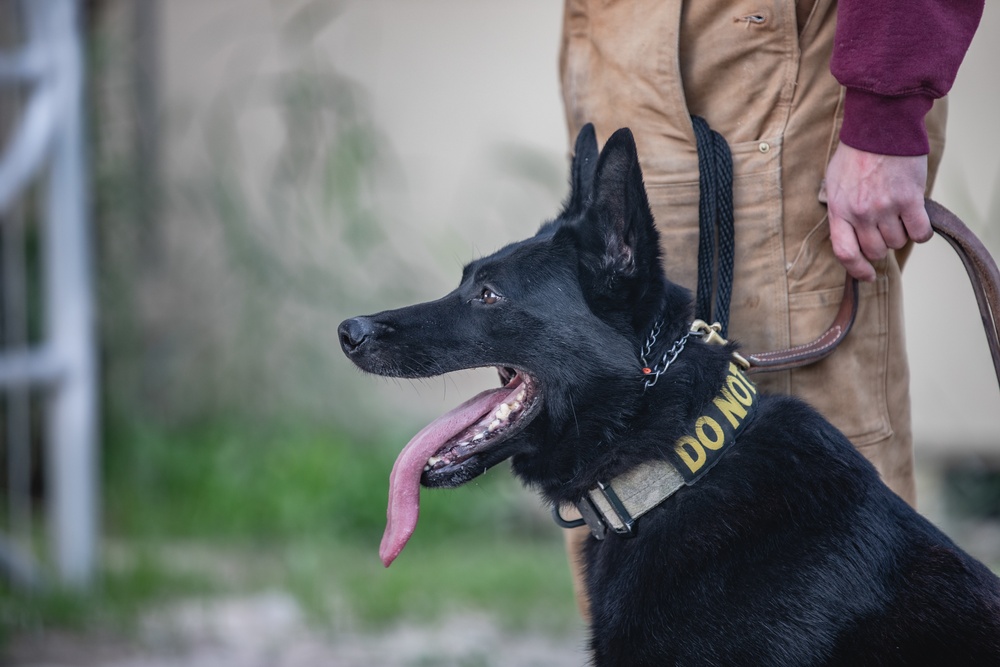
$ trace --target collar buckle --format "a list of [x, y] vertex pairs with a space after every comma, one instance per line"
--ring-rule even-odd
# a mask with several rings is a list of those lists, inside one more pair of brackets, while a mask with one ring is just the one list
[[628, 537], [634, 536], [633, 527], [635, 523], [635, 519], [626, 508], [613, 488], [608, 484], [598, 481], [597, 487], [600, 491], [621, 523], [620, 528], [612, 523], [609, 526], [614, 533]]
[[[634, 528], [636, 519], [625, 506], [614, 489], [608, 483], [598, 482], [596, 487], [588, 492], [581, 500], [574, 504], [582, 519], [570, 520], [563, 518], [560, 505], [553, 506], [553, 517], [556, 523], [564, 528], [574, 528], [586, 525], [590, 528], [592, 535], [598, 540], [603, 540], [609, 531], [624, 537], [633, 537], [635, 533]], [[608, 509], [602, 507], [590, 495], [598, 491], [606, 502], [609, 509], [617, 519], [617, 523], [607, 516]]]
[[592, 535], [598, 540], [604, 540], [608, 531], [608, 524], [604, 521], [603, 517], [588, 495], [575, 504], [582, 518], [590, 530]]
[[[636, 520], [628, 510], [615, 491], [609, 484], [599, 481], [596, 488], [582, 498], [576, 505], [584, 521], [588, 526], [596, 539], [603, 540], [609, 531], [626, 538], [635, 537], [634, 526]], [[618, 524], [608, 519], [602, 509], [589, 495], [598, 490], [618, 520]]]

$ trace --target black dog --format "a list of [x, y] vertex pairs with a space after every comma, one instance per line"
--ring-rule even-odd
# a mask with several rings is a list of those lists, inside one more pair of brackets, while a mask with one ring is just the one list
[[397, 556], [416, 525], [418, 488], [459, 486], [509, 457], [515, 473], [554, 505], [577, 504], [594, 533], [585, 546], [587, 584], [592, 606], [591, 646], [595, 665], [1000, 665], [1000, 581], [886, 488], [875, 470], [829, 422], [795, 398], [757, 395], [729, 345], [712, 345], [706, 326], [692, 331], [690, 294], [665, 278], [632, 134], [620, 129], [598, 154], [592, 127], [586, 127], [577, 141], [570, 198], [558, 218], [543, 225], [536, 235], [467, 265], [458, 288], [437, 301], [345, 321], [338, 330], [343, 350], [362, 370], [382, 375], [421, 378], [472, 367], [497, 366], [502, 388], [482, 393], [425, 428], [401, 453], [392, 473], [388, 524], [381, 551], [386, 566]]

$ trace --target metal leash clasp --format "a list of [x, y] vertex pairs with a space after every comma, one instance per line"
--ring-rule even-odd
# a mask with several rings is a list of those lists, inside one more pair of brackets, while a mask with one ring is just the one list
[[[691, 328], [691, 332], [702, 336], [705, 343], [711, 345], [725, 346], [730, 342], [720, 335], [721, 325], [718, 321], [710, 325], [703, 320], [697, 319], [692, 322]], [[748, 360], [738, 353], [734, 351], [732, 355], [735, 361], [745, 370], [750, 369], [750, 364]]]

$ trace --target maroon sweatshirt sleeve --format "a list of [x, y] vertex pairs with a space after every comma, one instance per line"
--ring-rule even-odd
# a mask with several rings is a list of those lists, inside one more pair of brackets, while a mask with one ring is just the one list
[[846, 89], [843, 125], [839, 139], [850, 146], [870, 152], [891, 155], [923, 155], [930, 151], [924, 119], [934, 100], [944, 96], [950, 89], [981, 18], [985, 0], [840, 0], [831, 72]]

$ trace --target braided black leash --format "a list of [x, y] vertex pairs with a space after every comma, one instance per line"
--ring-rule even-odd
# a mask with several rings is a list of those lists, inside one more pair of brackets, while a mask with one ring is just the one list
[[[721, 335], [726, 338], [732, 289], [735, 245], [733, 195], [732, 189], [733, 179], [732, 157], [727, 143], [721, 135], [710, 128], [705, 120], [697, 116], [691, 116], [699, 161], [699, 179], [700, 183], [699, 214], [698, 281], [696, 295], [696, 317], [709, 322], [718, 321], [721, 325]], [[711, 303], [713, 288], [715, 292], [715, 309], [713, 314]]]

